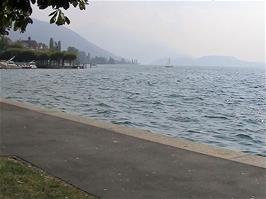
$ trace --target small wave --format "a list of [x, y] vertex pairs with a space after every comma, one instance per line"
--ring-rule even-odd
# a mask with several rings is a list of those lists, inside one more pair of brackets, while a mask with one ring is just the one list
[[254, 139], [250, 136], [245, 134], [237, 134], [236, 137], [243, 139], [253, 140]]
[[251, 118], [245, 119], [243, 120], [251, 124], [259, 124], [263, 123], [262, 120], [258, 119]]
[[132, 98], [135, 102], [140, 103], [146, 103], [147, 101], [143, 99], [136, 99]]
[[158, 83], [156, 82], [147, 81], [147, 85], [152, 86], [156, 85]]
[[177, 116], [175, 117], [169, 117], [167, 118], [171, 121], [186, 122], [198, 122], [198, 120], [194, 118], [189, 117]]
[[164, 104], [160, 101], [153, 101], [152, 104], [155, 105], [162, 105]]
[[125, 78], [121, 80], [123, 81], [121, 82], [128, 81], [130, 80], [130, 78]]
[[133, 123], [129, 121], [112, 121], [113, 124], [126, 125], [132, 125]]
[[254, 140], [255, 143], [265, 145], [266, 143], [263, 139], [263, 141], [259, 140]]
[[108, 90], [106, 91], [111, 90], [110, 88], [106, 87], [100, 87], [97, 89], [104, 90]]
[[205, 99], [201, 97], [184, 97], [183, 100], [184, 102], [189, 101], [189, 102], [197, 100], [203, 101]]
[[193, 133], [201, 133], [201, 132], [193, 130], [189, 130], [186, 132]]
[[207, 143], [210, 144], [217, 144], [217, 146], [220, 142], [212, 140], [208, 140]]
[[181, 95], [177, 94], [171, 94], [166, 97], [172, 98], [174, 98], [183, 97]]
[[96, 112], [99, 114], [108, 114], [112, 112], [111, 110], [97, 110]]
[[261, 154], [259, 153], [255, 155], [257, 155], [262, 157], [266, 157], [266, 152]]
[[112, 107], [110, 106], [109, 105], [102, 102], [99, 103], [95, 105], [97, 106], [104, 107]]
[[229, 119], [227, 117], [223, 116], [214, 116], [206, 115], [203, 117], [214, 119], [226, 119], [224, 120]]

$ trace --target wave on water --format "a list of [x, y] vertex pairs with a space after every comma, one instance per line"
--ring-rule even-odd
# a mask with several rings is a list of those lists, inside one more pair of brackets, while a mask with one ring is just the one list
[[265, 93], [266, 89], [265, 80], [265, 71], [251, 68], [227, 68], [205, 67], [178, 67], [168, 68], [156, 66], [138, 66], [130, 67], [125, 65], [115, 66], [100, 66], [83, 70], [68, 70], [60, 69], [48, 70], [44, 69], [28, 70], [1, 70], [1, 97], [28, 102], [68, 112], [110, 121], [114, 123], [132, 127], [141, 128], [179, 138], [183, 138], [222, 147], [244, 151], [254, 154], [266, 156], [265, 140], [266, 136], [265, 114], [266, 110]]
[[227, 120], [228, 118], [229, 117], [221, 116], [217, 116], [209, 115], [205, 115], [204, 117], [212, 119], [220, 119]]
[[97, 103], [96, 106], [102, 107], [111, 108], [111, 106], [103, 102], [99, 102], [101, 103]]
[[237, 134], [236, 137], [243, 139], [249, 140], [253, 140], [254, 139], [250, 136], [245, 134]]

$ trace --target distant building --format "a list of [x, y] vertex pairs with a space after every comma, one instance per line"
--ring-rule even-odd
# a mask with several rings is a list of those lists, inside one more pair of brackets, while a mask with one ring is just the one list
[[27, 48], [39, 50], [46, 49], [48, 49], [48, 46], [47, 45], [43, 43], [39, 43], [35, 40], [31, 40], [31, 37], [28, 37], [28, 40], [22, 40], [20, 41], [23, 46]]

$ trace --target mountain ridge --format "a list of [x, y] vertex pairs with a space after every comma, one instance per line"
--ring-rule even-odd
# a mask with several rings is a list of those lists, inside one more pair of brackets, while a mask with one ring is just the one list
[[[100, 56], [108, 58], [109, 57], [117, 58], [119, 56], [117, 56], [110, 52], [104, 49], [89, 41], [80, 35], [76, 32], [63, 26], [58, 26], [52, 25], [47, 22], [42, 21], [35, 19], [33, 19], [33, 24], [31, 24], [27, 27], [27, 31], [23, 33], [20, 33], [16, 31], [10, 31], [9, 36], [12, 40], [26, 39], [30, 37], [34, 40], [48, 44], [51, 37], [56, 41], [60, 40], [61, 41], [62, 49], [66, 49], [68, 46], [72, 46], [78, 49], [87, 53], [89, 52], [92, 56]], [[49, 34], [42, 34], [46, 32]]]
[[[181, 57], [183, 56], [177, 57], [171, 60], [171, 64], [175, 65], [184, 66], [212, 66], [231, 67], [248, 67], [252, 66], [257, 67], [265, 67], [265, 63], [248, 61], [241, 60], [233, 56], [212, 55], [211, 55], [206, 55], [208, 56], [204, 56], [196, 58], [190, 57], [189, 56]], [[164, 59], [157, 60], [152, 62], [151, 64], [160, 65], [165, 65], [167, 62], [168, 58], [162, 58]]]

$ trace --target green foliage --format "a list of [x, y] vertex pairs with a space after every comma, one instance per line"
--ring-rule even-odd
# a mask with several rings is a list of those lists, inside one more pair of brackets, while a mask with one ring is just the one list
[[72, 66], [77, 58], [78, 49], [71, 47], [68, 49], [71, 51], [66, 51], [62, 52], [58, 50], [61, 48], [61, 43], [59, 40], [56, 46], [55, 43], [51, 37], [50, 42], [50, 47], [52, 47], [52, 50], [51, 48], [46, 50], [40, 49], [42, 50], [34, 50], [24, 47], [19, 41], [15, 42], [12, 43], [12, 41], [8, 44], [6, 44], [8, 40], [8, 38], [6, 37], [2, 37], [2, 45], [5, 46], [0, 52], [0, 59], [4, 60], [8, 60], [13, 57], [15, 62], [29, 62], [34, 60], [36, 61], [38, 66], [43, 67], [65, 67], [65, 61], [69, 62], [68, 63], [68, 66]]
[[72, 46], [69, 46], [67, 49], [68, 52], [72, 52], [77, 54], [79, 51], [78, 49]]
[[63, 52], [61, 52], [53, 51], [55, 52], [51, 52], [50, 55], [50, 59], [53, 60], [58, 60], [62, 59], [64, 55]]
[[15, 42], [9, 45], [8, 47], [11, 48], [23, 48], [23, 45], [18, 41], [16, 42]]
[[8, 37], [1, 35], [0, 36], [0, 52], [2, 52], [2, 51], [7, 49], [10, 41], [11, 41]]
[[14, 57], [19, 61], [32, 61], [36, 59], [37, 57], [35, 52], [31, 50], [24, 50], [18, 55], [20, 56]]
[[45, 60], [49, 60], [50, 56], [49, 52], [43, 51], [41, 52], [37, 52], [36, 55], [37, 60], [44, 61]]
[[15, 56], [15, 59], [13, 60], [20, 62], [31, 61], [36, 59], [36, 53], [32, 50], [20, 48], [10, 48], [0, 54], [0, 59], [8, 60], [9, 59], [14, 56]]
[[21, 49], [19, 48], [9, 48], [11, 49], [7, 49], [7, 50], [2, 52], [0, 55], [0, 59], [7, 60], [14, 56], [17, 56], [21, 51]]
[[75, 60], [77, 57], [76, 53], [70, 52], [64, 52], [64, 56], [63, 56], [65, 60]]
[[70, 22], [69, 18], [63, 14], [62, 9], [67, 10], [70, 6], [77, 7], [81, 10], [85, 10], [87, 3], [88, 5], [88, 0], [22, 0], [18, 1], [14, 0], [1, 0], [0, 20], [0, 34], [4, 35], [8, 35], [8, 32], [11, 28], [15, 31], [19, 30], [23, 33], [26, 29], [27, 25], [33, 23], [31, 18], [32, 10], [32, 5], [36, 3], [39, 9], [44, 9], [51, 8], [54, 10], [50, 15], [50, 24], [54, 23], [58, 25], [69, 24]]
[[27, 45], [23, 46], [21, 41], [13, 42], [6, 37], [2, 37], [2, 43], [0, 43], [0, 48], [2, 45], [2, 49], [0, 49], [0, 59], [7, 60], [15, 56], [14, 61], [17, 62], [28, 62], [34, 60], [36, 61], [36, 66], [45, 68], [49, 67], [58, 68], [71, 67], [76, 64], [125, 64], [129, 62], [124, 59], [118, 60], [111, 57], [108, 58], [99, 56], [91, 57], [90, 53], [86, 54], [84, 51], [80, 51], [76, 48], [72, 46], [68, 47], [66, 51], [61, 51], [61, 41], [56, 42], [50, 37], [50, 42], [49, 49], [42, 48], [37, 50], [37, 49], [33, 50], [27, 47]]

